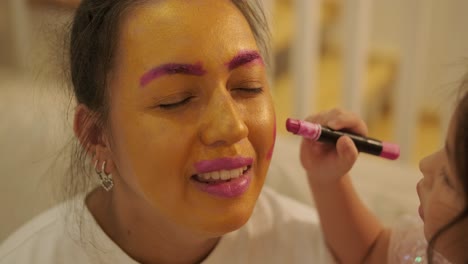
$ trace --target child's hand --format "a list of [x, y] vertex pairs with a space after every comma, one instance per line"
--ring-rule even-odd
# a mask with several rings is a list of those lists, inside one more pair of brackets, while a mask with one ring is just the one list
[[[357, 148], [349, 137], [343, 136], [337, 141], [336, 145], [327, 143], [323, 143], [304, 138], [302, 141], [300, 155], [301, 162], [306, 171], [311, 184], [316, 184], [323, 185], [337, 182], [343, 176], [348, 173], [354, 164], [358, 156]], [[319, 113], [306, 119], [308, 121], [320, 124], [331, 128], [335, 130], [346, 130], [350, 132], [364, 136], [367, 136], [367, 126], [359, 117], [352, 113], [339, 109], [334, 109], [329, 111]]]

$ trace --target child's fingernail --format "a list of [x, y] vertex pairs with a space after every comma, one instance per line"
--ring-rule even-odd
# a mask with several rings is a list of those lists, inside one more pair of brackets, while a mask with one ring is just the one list
[[333, 121], [329, 121], [327, 124], [328, 127], [336, 127], [337, 123], [335, 120], [331, 120]]

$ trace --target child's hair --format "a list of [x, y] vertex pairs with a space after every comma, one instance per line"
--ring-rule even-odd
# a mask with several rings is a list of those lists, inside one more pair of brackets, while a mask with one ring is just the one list
[[[70, 33], [67, 45], [69, 54], [67, 64], [69, 68], [68, 77], [71, 81], [72, 94], [76, 98], [77, 103], [85, 105], [92, 112], [92, 116], [88, 116], [85, 122], [93, 120], [93, 125], [90, 130], [106, 129], [107, 117], [109, 107], [107, 98], [109, 93], [107, 85], [107, 79], [113, 67], [120, 25], [126, 14], [135, 8], [152, 0], [83, 0], [77, 10], [71, 25]], [[94, 185], [89, 176], [91, 172], [90, 168], [86, 165], [87, 151], [83, 146], [95, 140], [96, 133], [88, 132], [83, 136], [81, 144], [76, 140], [73, 144], [68, 178], [64, 182], [61, 191], [66, 198], [88, 190]], [[271, 64], [270, 52], [270, 33], [260, 0], [231, 0], [248, 22], [267, 67]]]
[[[461, 99], [458, 104], [454, 114], [454, 120], [456, 124], [454, 139], [453, 139], [456, 143], [453, 148], [453, 154], [452, 156], [454, 160], [450, 161], [454, 166], [454, 171], [458, 178], [464, 192], [463, 198], [465, 202], [465, 208], [453, 219], [438, 231], [429, 241], [428, 256], [429, 263], [431, 263], [433, 251], [431, 250], [440, 236], [455, 225], [463, 223], [461, 222], [468, 218], [468, 74], [466, 74], [462, 82], [460, 89]], [[459, 247], [461, 251], [464, 249], [463, 245]]]

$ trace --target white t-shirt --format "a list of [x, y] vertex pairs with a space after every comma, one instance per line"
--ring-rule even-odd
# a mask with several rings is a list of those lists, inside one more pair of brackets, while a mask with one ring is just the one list
[[[214, 264], [221, 263], [226, 264], [291, 263], [335, 263], [330, 255], [323, 240], [316, 211], [289, 198], [281, 195], [265, 186], [258, 200], [254, 212], [249, 220], [243, 227], [224, 236], [213, 251], [202, 263], [207, 264]], [[83, 205], [84, 195], [47, 211], [37, 217], [17, 231], [0, 246], [0, 264], [63, 263], [72, 264], [99, 263], [126, 264], [137, 263], [116, 245], [103, 231], [85, 205], [80, 218], [66, 217], [67, 206]]]

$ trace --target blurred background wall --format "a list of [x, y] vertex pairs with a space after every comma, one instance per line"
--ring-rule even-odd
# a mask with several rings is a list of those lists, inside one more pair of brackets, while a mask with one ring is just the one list
[[73, 11], [68, 6], [61, 3], [9, 0], [0, 2], [0, 241], [28, 220], [53, 204], [59, 199], [59, 178], [65, 172], [68, 155], [65, 149], [71, 137], [71, 125], [68, 116], [70, 101], [67, 96], [67, 90], [63, 76], [63, 45], [64, 31]]
[[[360, 112], [369, 124], [371, 135], [385, 139], [405, 143], [408, 148], [405, 154], [404, 162], [415, 164], [422, 157], [442, 143], [454, 98], [452, 95], [467, 68], [466, 57], [468, 53], [468, 34], [463, 33], [467, 18], [462, 12], [468, 7], [467, 1], [457, 0], [443, 1], [421, 0], [412, 1], [396, 0], [318, 0], [308, 2], [319, 2], [320, 16], [315, 40], [319, 42], [317, 54], [312, 55], [317, 64], [312, 67], [311, 75], [316, 77], [313, 83], [314, 95], [309, 100], [313, 110], [321, 110], [336, 106], [345, 106], [349, 95], [344, 92], [349, 80], [346, 71], [354, 67], [363, 67], [359, 82], [359, 93]], [[297, 36], [298, 21], [295, 17], [300, 1], [286, 0], [277, 0], [272, 12], [277, 64], [275, 95], [281, 119], [295, 113], [297, 83], [294, 79], [294, 72], [291, 60], [293, 55], [294, 41], [305, 39]], [[349, 42], [356, 42], [362, 45], [364, 65], [359, 65], [359, 59], [350, 58], [349, 51], [357, 44]], [[409, 123], [412, 127], [401, 130], [401, 122]], [[315, 24], [302, 18], [299, 22], [306, 22]], [[361, 29], [356, 29], [350, 23], [358, 25]], [[358, 16], [366, 15], [367, 19], [362, 19]], [[317, 8], [317, 3], [308, 5]], [[300, 66], [303, 57], [297, 60]], [[354, 17], [349, 13], [358, 12]]]
[[[407, 154], [400, 162], [383, 165], [392, 167], [387, 173], [401, 172], [402, 178], [384, 174], [387, 180], [396, 179], [413, 203], [416, 199], [413, 185], [418, 176], [415, 169], [420, 158], [441, 146], [454, 99], [451, 95], [467, 66], [464, 60], [468, 53], [468, 33], [466, 33], [468, 2], [461, 0], [438, 1], [434, 0], [321, 0], [264, 0], [268, 7], [274, 35], [274, 56], [276, 64], [273, 79], [274, 99], [277, 110], [279, 140], [289, 139], [282, 123], [287, 117], [301, 115], [297, 110], [297, 94], [304, 90], [310, 112], [346, 105], [346, 70], [353, 69], [353, 64], [346, 64], [353, 41], [361, 45], [362, 56], [353, 59], [361, 69], [358, 82], [359, 110], [370, 126], [370, 136], [399, 143], [406, 142]], [[66, 92], [66, 82], [63, 77], [63, 40], [67, 25], [79, 0], [7, 0], [0, 2], [0, 235], [0, 242], [16, 228], [57, 201], [55, 189], [60, 188], [57, 181], [66, 169], [66, 147], [72, 136], [69, 110], [74, 107]], [[306, 71], [297, 71], [298, 60], [294, 56], [312, 53], [310, 60], [304, 55], [298, 64], [309, 65]], [[402, 117], [406, 120], [405, 110], [412, 118], [408, 128], [402, 130], [399, 122]], [[364, 167], [376, 174], [383, 174], [374, 167], [375, 161], [370, 160]], [[374, 183], [368, 186], [375, 192], [388, 192], [383, 185], [379, 186]], [[362, 22], [359, 29], [350, 28], [350, 22]], [[297, 82], [310, 76], [313, 82]], [[311, 42], [310, 46], [301, 45], [302, 40]], [[406, 174], [415, 176], [405, 181]], [[413, 99], [405, 102], [405, 96]], [[312, 85], [303, 88], [304, 83]], [[301, 10], [307, 5], [310, 9]], [[298, 24], [305, 21], [308, 25]], [[405, 198], [399, 201], [405, 203]]]

